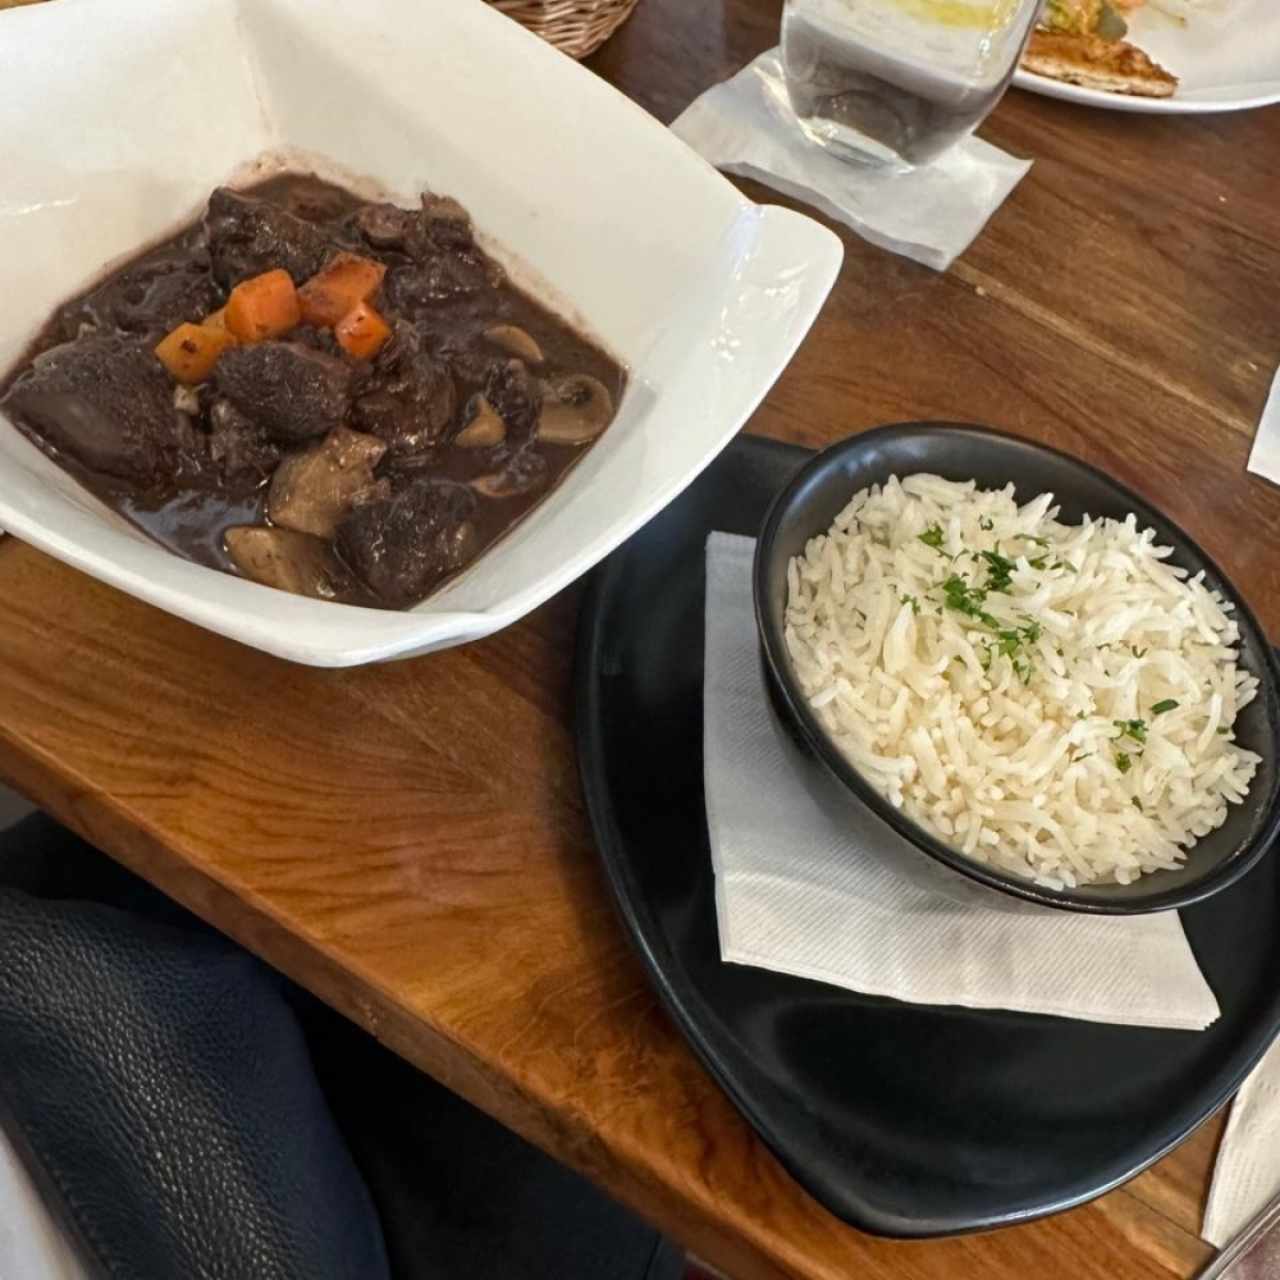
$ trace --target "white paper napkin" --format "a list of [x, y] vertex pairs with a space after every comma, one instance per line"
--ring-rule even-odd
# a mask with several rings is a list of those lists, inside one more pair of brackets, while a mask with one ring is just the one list
[[1229, 1121], [1221, 1143], [1201, 1232], [1205, 1239], [1220, 1248], [1249, 1223], [1280, 1190], [1280, 1040], [1269, 1049], [1233, 1101]]
[[718, 168], [755, 179], [815, 207], [847, 225], [869, 242], [943, 270], [969, 245], [1031, 165], [973, 137], [960, 142], [932, 164], [901, 174], [846, 162], [805, 137], [796, 121], [786, 90], [779, 51], [775, 49], [760, 56], [730, 80], [717, 85], [696, 99], [671, 126], [678, 136]]
[[774, 721], [764, 688], [751, 596], [752, 540], [716, 533], [708, 539], [704, 711], [705, 782], [722, 959], [832, 983], [856, 991], [914, 1002], [1029, 1011], [1105, 1022], [1200, 1030], [1218, 1017], [1218, 1004], [1197, 966], [1176, 912], [1119, 919], [1055, 911], [998, 895], [933, 862], [868, 812], [860, 815], [819, 768], [802, 756]]
[[1249, 470], [1280, 485], [1280, 369], [1278, 369], [1255, 436], [1248, 464]]

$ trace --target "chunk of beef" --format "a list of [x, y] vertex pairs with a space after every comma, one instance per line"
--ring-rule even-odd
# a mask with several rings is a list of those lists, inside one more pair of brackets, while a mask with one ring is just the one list
[[449, 337], [442, 345], [440, 356], [448, 365], [458, 382], [469, 389], [484, 391], [492, 369], [498, 359], [495, 354], [480, 347], [459, 346], [457, 338]]
[[281, 448], [256, 424], [226, 399], [217, 399], [209, 410], [209, 451], [211, 460], [232, 492], [249, 493], [263, 484], [280, 462]]
[[156, 340], [184, 321], [197, 322], [221, 306], [223, 296], [208, 273], [208, 260], [203, 254], [192, 257], [191, 251], [176, 247], [172, 252], [149, 258], [131, 266], [61, 311], [58, 324], [61, 336], [68, 342], [87, 332], [121, 330]]
[[353, 372], [350, 364], [295, 342], [266, 341], [230, 349], [220, 358], [213, 374], [216, 390], [275, 439], [288, 444], [324, 435], [343, 423], [351, 407]]
[[501, 268], [475, 244], [469, 214], [455, 199], [425, 194], [416, 213], [389, 205], [368, 206], [355, 219], [362, 235], [373, 247], [405, 254], [412, 261], [393, 263], [384, 284], [384, 295], [397, 310], [411, 315], [423, 309], [499, 287], [505, 279]]
[[321, 227], [297, 217], [278, 205], [219, 188], [211, 196], [205, 218], [213, 275], [219, 285], [227, 289], [247, 278], [275, 268], [283, 268], [299, 284], [318, 271], [335, 247], [330, 238]]
[[[329, 223], [341, 218], [351, 207], [353, 198], [350, 194], [315, 177], [298, 175], [291, 178], [284, 187], [282, 206], [299, 218], [314, 223]], [[280, 203], [281, 196], [277, 194], [273, 198]]]
[[419, 261], [393, 266], [384, 281], [384, 293], [396, 310], [412, 314], [424, 308], [438, 307], [441, 303], [475, 294], [494, 287], [488, 266], [484, 261], [472, 256], [459, 256], [439, 251]]
[[419, 210], [410, 210], [387, 202], [364, 205], [352, 216], [351, 223], [368, 244], [376, 249], [400, 252], [424, 261], [447, 251], [469, 251], [475, 247], [470, 217], [464, 207], [454, 199], [424, 193]]
[[509, 442], [516, 447], [532, 439], [536, 433], [542, 402], [541, 383], [530, 375], [528, 368], [521, 360], [514, 358], [495, 362], [489, 367], [484, 386], [485, 397], [506, 424]]
[[302, 325], [289, 332], [289, 341], [300, 343], [322, 353], [342, 359], [343, 352], [332, 329], [307, 325]]
[[349, 358], [338, 341], [332, 328], [303, 325], [288, 334], [289, 342], [298, 343], [341, 361], [350, 369], [351, 393], [353, 398], [360, 396], [373, 380], [373, 364], [367, 360]]
[[405, 607], [423, 598], [444, 578], [472, 560], [478, 549], [478, 539], [471, 518], [477, 499], [466, 487], [427, 476], [416, 478], [394, 496], [357, 505], [337, 530], [336, 545], [339, 555], [376, 596], [391, 607]]
[[419, 225], [419, 220], [415, 212], [389, 203], [377, 203], [362, 206], [353, 217], [355, 227], [370, 246], [377, 250], [393, 250], [405, 252]]
[[420, 224], [430, 241], [440, 249], [454, 252], [470, 249], [474, 246], [474, 239], [471, 218], [465, 207], [453, 198], [424, 192], [421, 199]]
[[455, 384], [447, 367], [433, 355], [425, 338], [413, 324], [403, 321], [397, 324], [394, 337], [378, 355], [368, 389], [354, 402], [353, 417], [359, 428], [384, 440], [393, 456], [420, 453], [442, 440], [458, 408]]
[[87, 468], [145, 491], [162, 485], [179, 486], [196, 481], [206, 469], [206, 444], [188, 414], [175, 407], [174, 386], [144, 340], [113, 335], [91, 336], [45, 351], [14, 383], [2, 403], [9, 413], [50, 445]]

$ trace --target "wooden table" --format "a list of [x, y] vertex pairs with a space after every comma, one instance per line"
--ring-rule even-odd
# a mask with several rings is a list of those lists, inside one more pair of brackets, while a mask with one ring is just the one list
[[[734, 1279], [976, 1276], [988, 1280], [1189, 1277], [1210, 1253], [1196, 1233], [1220, 1125], [1212, 1122], [1154, 1169], [1094, 1204], [1031, 1226], [951, 1241], [901, 1244], [866, 1237], [836, 1221], [795, 1186], [753, 1136], [660, 1013], [612, 913], [583, 812], [569, 727], [576, 590], [492, 640], [409, 663], [341, 673], [290, 667], [156, 612], [9, 539], [0, 544], [0, 773], [69, 824], [359, 1022], [419, 1066], [649, 1216]], [[1152, 499], [1197, 536], [1247, 593], [1273, 638], [1280, 638], [1280, 492], [1244, 472], [1247, 452], [1280, 347], [1280, 110], [1180, 120], [1098, 113], [1012, 92], [986, 129], [987, 137], [1038, 163], [976, 245], [944, 276], [845, 237], [844, 273], [811, 336], [749, 429], [815, 446], [878, 423], [924, 418], [985, 420], [1093, 460]], [[629, 26], [593, 60], [596, 68], [664, 120], [775, 40], [778, 0], [644, 0]]]

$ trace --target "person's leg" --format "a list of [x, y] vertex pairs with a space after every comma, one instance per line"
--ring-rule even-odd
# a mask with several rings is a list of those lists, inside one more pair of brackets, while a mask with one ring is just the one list
[[397, 1280], [423, 1280], [432, 1275], [492, 1277], [508, 1280], [674, 1280], [684, 1275], [683, 1252], [608, 1196], [421, 1073], [333, 1012], [312, 1002], [302, 1015], [322, 1087], [379, 1207], [392, 1268]]

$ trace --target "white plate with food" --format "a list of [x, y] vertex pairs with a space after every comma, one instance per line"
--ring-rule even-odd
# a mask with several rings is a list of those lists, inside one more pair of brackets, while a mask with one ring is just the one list
[[[94, 0], [63, 0], [6, 14], [0, 52], [0, 222], [9, 304], [0, 320], [0, 366], [23, 363], [55, 310], [60, 340], [0, 415], [0, 526], [81, 570], [201, 626], [290, 660], [333, 667], [403, 657], [477, 639], [513, 622], [577, 578], [673, 499], [730, 441], [784, 368], [827, 296], [843, 255], [837, 237], [800, 213], [754, 205], [656, 121], [608, 85], [479, 0], [422, 6], [410, 0], [369, 0], [355, 23], [342, 0], [117, 0], [105, 25]], [[470, 291], [495, 301], [502, 278], [517, 283], [626, 368], [625, 389], [599, 442], [493, 547], [429, 587], [421, 578], [394, 608], [339, 603], [327, 586], [338, 545], [332, 522], [392, 513], [377, 493], [396, 447], [350, 438], [382, 431], [355, 409], [383, 357], [359, 358], [307, 297], [366, 317], [367, 356], [380, 339], [370, 309], [452, 371], [444, 442], [452, 449], [470, 424], [480, 431], [478, 458], [517, 427], [500, 403], [463, 385], [485, 371], [455, 345], [464, 334], [429, 333], [435, 301]], [[174, 477], [230, 475], [222, 428], [243, 439], [238, 413], [287, 452], [281, 429], [335, 447], [328, 457], [294, 455], [312, 479], [331, 469], [364, 491], [308, 529], [256, 508], [237, 518], [236, 574], [164, 548], [139, 516], [139, 502], [173, 501]], [[281, 168], [313, 170], [368, 199], [345, 230], [327, 218], [318, 254], [293, 255], [315, 239], [317, 210], [269, 208], [236, 190]], [[223, 393], [236, 365], [280, 359], [306, 373], [309, 426]], [[200, 245], [182, 270], [150, 269], [122, 291], [105, 337], [96, 293], [67, 309], [66, 301], [186, 225]], [[542, 356], [497, 315], [480, 362], [543, 368]], [[407, 383], [384, 387], [383, 407], [415, 400], [426, 366], [405, 347]], [[367, 275], [364, 301], [322, 285], [336, 258]], [[510, 502], [510, 491], [452, 488], [460, 510]], [[324, 562], [324, 573], [282, 576], [280, 557], [293, 551]], [[185, 286], [172, 313], [137, 316], [130, 308]], [[166, 413], [170, 434], [158, 455], [140, 448]], [[281, 369], [260, 370], [259, 390], [296, 385]], [[427, 527], [407, 508], [397, 526], [416, 539]], [[435, 547], [461, 547], [469, 516]], [[331, 412], [311, 395], [324, 384], [336, 393]], [[81, 483], [85, 469], [111, 473], [111, 483]]]
[[1280, 103], [1280, 7], [1271, 0], [1131, 0], [1050, 0], [1014, 79], [1014, 85], [1043, 95], [1113, 110], [1148, 113], [1189, 114], [1243, 110]]

